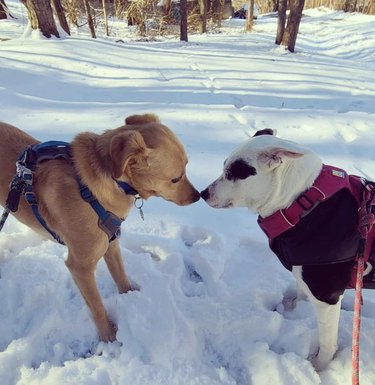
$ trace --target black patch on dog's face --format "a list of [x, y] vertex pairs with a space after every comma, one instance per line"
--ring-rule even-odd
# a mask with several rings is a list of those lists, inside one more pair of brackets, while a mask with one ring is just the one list
[[233, 182], [239, 179], [243, 180], [247, 178], [252, 175], [256, 175], [256, 169], [252, 166], [251, 166], [246, 162], [242, 159], [239, 159], [230, 164], [230, 165], [225, 172], [225, 178]]

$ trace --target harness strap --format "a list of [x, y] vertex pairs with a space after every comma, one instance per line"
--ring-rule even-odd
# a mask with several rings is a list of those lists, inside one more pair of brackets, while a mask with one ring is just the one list
[[110, 212], [105, 210], [104, 208], [95, 197], [87, 186], [83, 184], [79, 178], [77, 177], [78, 184], [80, 189], [80, 194], [83, 199], [90, 204], [93, 209], [98, 215], [98, 225], [107, 235], [110, 241], [112, 241], [121, 235], [121, 225], [124, 219], [122, 219]]
[[[315, 181], [312, 187], [307, 190], [303, 193], [287, 208], [279, 210], [267, 217], [258, 216], [258, 224], [270, 240], [295, 226], [303, 216], [307, 214], [319, 203], [324, 201], [341, 189], [346, 187], [350, 189], [350, 184], [349, 175], [344, 170], [327, 165], [323, 165], [321, 172]], [[352, 179], [355, 176], [350, 176]]]
[[[61, 238], [53, 231], [48, 226], [38, 209], [38, 203], [33, 188], [33, 173], [39, 164], [44, 161], [62, 158], [73, 164], [69, 143], [58, 141], [49, 141], [42, 143], [28, 146], [26, 150], [21, 153], [16, 164], [17, 168], [17, 173], [13, 178], [7, 202], [7, 209], [13, 212], [17, 210], [20, 195], [24, 193], [26, 201], [28, 202], [35, 216], [43, 227], [48, 231], [55, 240], [61, 244], [64, 244]], [[98, 225], [107, 235], [110, 242], [120, 236], [120, 228], [123, 220], [105, 209], [95, 197], [87, 186], [82, 183], [78, 176], [77, 181], [81, 196], [85, 201], [89, 203], [98, 216]], [[135, 196], [135, 202], [141, 198], [136, 190], [125, 182], [114, 180], [118, 185], [126, 194]]]
[[51, 235], [57, 242], [63, 245], [65, 245], [65, 244], [62, 239], [58, 236], [59, 235], [49, 228], [46, 222], [40, 213], [38, 207], [38, 205], [36, 197], [33, 191], [32, 192], [32, 188], [31, 184], [26, 186], [25, 194], [25, 198], [28, 203], [30, 206], [36, 218], [40, 223]]
[[49, 141], [40, 144], [28, 146], [26, 150], [20, 155], [16, 164], [17, 166], [17, 173], [13, 180], [20, 178], [23, 183], [24, 195], [27, 202], [30, 206], [34, 215], [39, 222], [52, 237], [60, 244], [65, 245], [65, 244], [58, 234], [51, 230], [40, 213], [38, 207], [38, 203], [33, 188], [33, 172], [42, 161], [53, 159], [63, 158], [71, 162], [70, 146], [68, 142], [54, 141]]
[[60, 141], [48, 141], [36, 145], [32, 145], [28, 146], [26, 150], [19, 157], [18, 161], [32, 171], [35, 171], [36, 167], [42, 162], [46, 160], [51, 160], [61, 158], [65, 159], [71, 163], [72, 159], [70, 149], [70, 144], [66, 142]]

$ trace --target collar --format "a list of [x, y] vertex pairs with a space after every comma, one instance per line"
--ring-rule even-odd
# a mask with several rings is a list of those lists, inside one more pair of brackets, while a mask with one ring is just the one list
[[123, 190], [125, 194], [130, 195], [135, 195], [133, 196], [139, 195], [138, 191], [136, 190], [131, 186], [127, 183], [122, 181], [116, 180], [115, 181], [119, 187]]
[[300, 195], [289, 207], [279, 210], [267, 217], [263, 218], [258, 215], [258, 224], [270, 240], [278, 236], [284, 232], [292, 228], [299, 222], [301, 218], [315, 208], [317, 204], [326, 200], [338, 191], [344, 188], [352, 189], [350, 184], [349, 175], [342, 169], [323, 164], [321, 171], [311, 187]]

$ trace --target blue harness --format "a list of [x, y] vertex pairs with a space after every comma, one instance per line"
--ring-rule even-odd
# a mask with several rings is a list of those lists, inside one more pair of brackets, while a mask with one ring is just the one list
[[[28, 146], [26, 150], [22, 152], [17, 161], [17, 172], [12, 181], [7, 201], [7, 207], [13, 212], [17, 210], [19, 201], [20, 194], [23, 193], [35, 216], [43, 227], [48, 231], [57, 242], [64, 244], [61, 238], [53, 231], [48, 226], [39, 211], [36, 197], [33, 188], [33, 173], [42, 161], [57, 159], [64, 159], [73, 164], [69, 143], [60, 141], [50, 141], [42, 143]], [[107, 235], [110, 241], [112, 241], [120, 236], [120, 227], [124, 219], [119, 217], [105, 209], [96, 198], [88, 187], [84, 185], [77, 175], [77, 181], [82, 199], [89, 203], [98, 216], [98, 225]], [[123, 190], [125, 194], [134, 196], [136, 201], [141, 198], [136, 190], [125, 182], [115, 180], [119, 187]]]

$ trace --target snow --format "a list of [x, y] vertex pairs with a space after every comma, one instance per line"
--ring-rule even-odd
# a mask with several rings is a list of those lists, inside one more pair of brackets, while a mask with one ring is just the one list
[[[339, 351], [327, 370], [317, 374], [308, 359], [317, 350], [317, 326], [311, 304], [301, 301], [293, 311], [277, 312], [283, 296], [295, 292], [295, 282], [268, 248], [266, 238], [256, 224], [256, 216], [245, 209], [214, 210], [201, 201], [187, 207], [179, 207], [158, 198], [151, 198], [144, 205], [145, 222], [134, 209], [123, 226], [121, 245], [128, 274], [141, 290], [119, 296], [103, 262], [97, 267], [97, 282], [110, 316], [118, 325], [118, 343], [101, 344], [88, 311], [65, 266], [66, 248], [42, 239], [11, 217], [0, 234], [0, 384], [5, 385], [63, 384], [206, 385], [345, 385], [351, 383], [351, 338], [354, 291], [346, 291], [341, 314], [339, 336]], [[111, 20], [111, 37], [91, 39], [86, 32], [75, 31], [72, 37], [47, 40], [28, 30], [26, 13], [21, 3], [8, 0], [9, 10], [19, 18], [0, 21], [0, 39], [10, 38], [0, 43], [0, 119], [17, 126], [41, 140], [71, 140], [78, 132], [88, 130], [98, 132], [121, 125], [125, 117], [135, 113], [154, 112], [175, 132], [184, 144], [189, 157], [188, 175], [198, 189], [203, 189], [220, 174], [224, 160], [234, 148], [260, 128], [275, 127], [280, 137], [296, 141], [315, 150], [326, 163], [339, 166], [350, 172], [375, 179], [375, 16], [337, 12], [321, 8], [304, 12], [295, 54], [274, 45], [276, 18], [263, 14], [256, 21], [254, 34], [243, 33], [243, 21], [227, 20], [221, 34], [191, 35], [187, 44], [169, 37], [150, 43], [136, 41], [122, 23]], [[361, 333], [361, 385], [375, 385], [374, 339], [375, 323], [375, 294], [365, 291]]]

